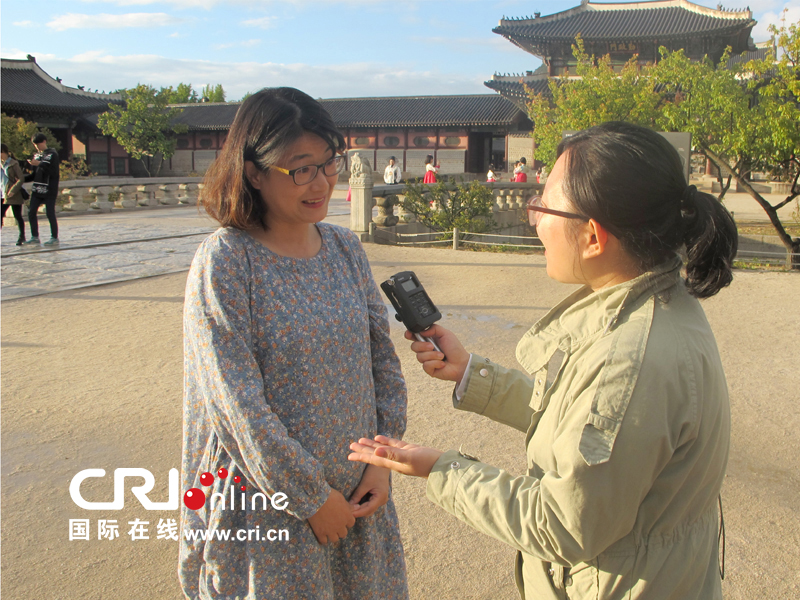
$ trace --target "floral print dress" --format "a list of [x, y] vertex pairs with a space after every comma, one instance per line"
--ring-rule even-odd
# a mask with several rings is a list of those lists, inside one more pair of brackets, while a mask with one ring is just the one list
[[[322, 246], [317, 256], [305, 259], [279, 256], [240, 230], [224, 227], [205, 240], [196, 253], [188, 279], [184, 311], [185, 364], [182, 489], [200, 488], [208, 499], [197, 511], [182, 505], [179, 575], [185, 596], [194, 599], [404, 599], [408, 597], [404, 557], [393, 500], [368, 517], [358, 519], [345, 539], [335, 544], [319, 545], [307, 520], [323, 505], [332, 487], [348, 498], [357, 486], [366, 465], [347, 460], [351, 441], [380, 434], [400, 438], [405, 431], [406, 389], [389, 332], [387, 313], [360, 242], [350, 230], [319, 222]], [[278, 510], [256, 493], [271, 499], [274, 494], [285, 494], [285, 510]], [[213, 533], [213, 539], [187, 539], [187, 532]]]

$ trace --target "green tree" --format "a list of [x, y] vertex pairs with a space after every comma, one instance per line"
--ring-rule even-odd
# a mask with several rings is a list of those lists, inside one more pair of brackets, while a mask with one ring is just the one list
[[140, 84], [122, 93], [126, 106], [109, 105], [110, 111], [99, 115], [98, 124], [104, 134], [114, 137], [117, 141], [132, 157], [141, 161], [149, 176], [157, 175], [164, 159], [170, 158], [175, 153], [176, 141], [174, 134], [187, 132], [186, 125], [171, 125], [172, 119], [183, 111], [180, 109], [167, 109], [170, 93], [169, 87], [158, 91], [147, 85]]
[[432, 186], [425, 184], [407, 184], [402, 207], [416, 216], [419, 222], [437, 232], [447, 233], [443, 239], [452, 234], [454, 228], [475, 233], [487, 232], [496, 229], [496, 224], [492, 218], [493, 197], [491, 190], [474, 180], [469, 186], [448, 184], [442, 181]]
[[47, 146], [58, 151], [61, 149], [61, 145], [48, 128], [40, 128], [36, 123], [28, 121], [22, 118], [12, 117], [2, 113], [0, 121], [1, 123], [1, 135], [3, 143], [7, 145], [10, 151], [16, 159], [23, 161], [32, 158], [36, 151], [31, 141], [33, 135], [40, 132], [44, 133], [47, 138]]
[[222, 85], [218, 84], [212, 87], [212, 85], [208, 83], [203, 89], [201, 94], [203, 99], [208, 102], [225, 102], [225, 93]]
[[579, 35], [571, 49], [577, 62], [575, 74], [578, 78], [567, 74], [549, 81], [549, 89], [553, 99], [531, 92], [528, 108], [529, 116], [535, 124], [536, 158], [551, 166], [555, 160], [556, 149], [564, 131], [578, 131], [604, 122], [616, 120], [625, 121], [648, 127], [654, 126], [661, 97], [654, 91], [652, 83], [641, 73], [637, 64], [637, 56], [633, 56], [617, 73], [614, 69], [609, 55], [598, 58], [586, 53], [583, 41]]
[[[661, 48], [662, 60], [650, 70], [654, 83], [659, 84], [665, 97], [672, 100], [663, 103], [657, 122], [658, 127], [670, 131], [686, 131], [692, 134], [693, 143], [723, 175], [729, 176], [762, 207], [787, 251], [787, 266], [800, 269], [800, 238], [791, 238], [776, 212], [800, 195], [798, 184], [800, 147], [800, 39], [797, 23], [787, 28], [785, 21], [780, 28], [772, 26], [773, 40], [779, 51], [779, 57], [772, 50], [765, 60], [755, 60], [729, 68], [727, 51], [718, 65], [688, 60], [682, 51], [670, 52]], [[752, 171], [768, 171], [792, 182], [786, 199], [773, 205], [749, 183], [749, 176]]]
[[192, 84], [179, 83], [175, 89], [171, 88], [173, 87], [167, 88], [169, 91], [169, 103], [174, 104], [195, 103], [199, 102], [199, 98], [197, 92], [192, 88]]
[[[799, 196], [798, 177], [800, 173], [800, 39], [797, 23], [787, 27], [785, 20], [781, 27], [771, 28], [778, 51], [764, 59], [728, 66], [729, 49], [716, 66], [710, 60], [690, 61], [682, 50], [671, 52], [664, 48], [660, 49], [661, 60], [655, 65], [636, 66], [634, 57], [617, 73], [613, 70], [608, 56], [597, 59], [586, 55], [579, 37], [573, 47], [579, 79], [560, 78], [550, 83], [552, 99], [532, 94], [528, 112], [535, 124], [538, 159], [552, 165], [563, 130], [578, 130], [612, 120], [623, 120], [660, 130], [690, 132], [693, 144], [717, 167], [721, 175], [735, 181], [763, 208], [787, 251], [787, 263], [800, 269], [800, 258], [791, 254], [800, 252], [800, 239], [793, 239], [786, 231], [776, 211]], [[749, 183], [749, 174], [755, 170], [767, 170], [792, 182], [787, 198], [773, 206]]]

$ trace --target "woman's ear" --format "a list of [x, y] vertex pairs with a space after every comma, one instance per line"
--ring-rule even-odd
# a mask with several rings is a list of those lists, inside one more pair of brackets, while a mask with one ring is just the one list
[[596, 258], [602, 255], [606, 250], [609, 239], [609, 233], [600, 223], [591, 218], [588, 223], [585, 224], [582, 236], [584, 241], [582, 253], [584, 259], [589, 259]]
[[261, 185], [261, 181], [264, 174], [263, 172], [259, 170], [257, 166], [251, 161], [244, 161], [245, 174], [250, 184], [256, 189], [260, 189]]

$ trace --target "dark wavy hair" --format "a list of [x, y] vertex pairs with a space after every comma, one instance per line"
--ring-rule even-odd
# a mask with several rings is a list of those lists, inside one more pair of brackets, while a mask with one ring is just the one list
[[563, 191], [577, 212], [593, 218], [619, 239], [622, 247], [638, 264], [639, 271], [644, 272], [674, 255], [685, 245], [688, 261], [686, 265], [686, 286], [693, 296], [703, 298], [712, 296], [732, 281], [732, 263], [738, 248], [738, 232], [732, 216], [716, 198], [687, 185], [682, 162], [675, 148], [663, 137], [650, 129], [622, 122], [609, 122], [582, 131], [561, 141], [556, 155], [567, 154]]
[[345, 141], [329, 114], [320, 103], [300, 90], [287, 87], [263, 89], [246, 99], [238, 110], [221, 152], [205, 175], [201, 203], [206, 212], [223, 226], [246, 229], [257, 226], [267, 228], [267, 208], [258, 190], [251, 185], [245, 174], [245, 161], [252, 161], [261, 171], [266, 171], [283, 157], [290, 146], [306, 133], [312, 133], [324, 140], [335, 153], [345, 150]]

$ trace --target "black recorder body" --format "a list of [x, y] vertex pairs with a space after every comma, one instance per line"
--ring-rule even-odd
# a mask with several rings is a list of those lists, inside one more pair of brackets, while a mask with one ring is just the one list
[[404, 324], [407, 329], [413, 333], [418, 340], [433, 343], [437, 350], [442, 352], [432, 339], [423, 337], [420, 333], [442, 318], [442, 315], [430, 299], [414, 272], [404, 271], [394, 275], [382, 283], [381, 287], [396, 311], [396, 318]]

